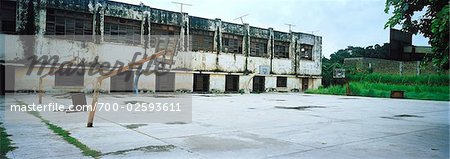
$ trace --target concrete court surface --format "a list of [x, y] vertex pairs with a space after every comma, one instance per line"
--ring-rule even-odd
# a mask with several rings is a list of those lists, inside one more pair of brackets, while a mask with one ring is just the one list
[[[86, 121], [87, 113], [63, 113], [59, 112], [43, 113], [43, 117], [70, 132], [72, 136], [92, 149], [102, 152], [101, 158], [449, 158], [449, 102], [340, 96], [303, 94], [295, 93], [267, 93], [265, 94], [226, 94], [192, 95], [192, 123], [121, 123], [110, 116], [96, 115], [94, 128], [86, 128], [84, 122], [70, 122], [66, 120], [78, 118]], [[18, 149], [8, 154], [9, 158], [84, 158], [79, 150], [48, 130], [31, 115], [23, 112], [13, 112], [20, 113], [21, 119], [6, 120], [4, 125]], [[131, 94], [102, 94], [100, 100], [121, 103], [126, 100], [148, 101], [155, 97], [150, 94], [136, 96]], [[29, 104], [37, 101], [37, 96], [33, 94], [16, 94], [7, 96], [6, 105], [13, 104], [18, 100]], [[47, 94], [44, 101], [71, 104], [71, 98], [58, 98]], [[87, 98], [88, 103], [93, 99], [89, 94]]]

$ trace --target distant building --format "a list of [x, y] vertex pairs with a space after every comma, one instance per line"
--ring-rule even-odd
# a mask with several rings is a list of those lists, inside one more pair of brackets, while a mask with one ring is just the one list
[[[390, 29], [389, 53], [387, 57], [383, 59], [375, 58], [357, 57], [344, 59], [344, 65], [354, 67], [358, 70], [370, 70], [376, 73], [390, 74], [407, 75], [438, 74], [438, 68], [431, 65], [426, 65], [426, 66], [421, 63], [423, 61], [426, 54], [432, 53], [432, 48], [429, 46], [416, 46], [412, 45], [412, 34], [402, 31], [394, 29]], [[448, 73], [448, 71], [444, 71], [443, 73]]]
[[[6, 89], [10, 91], [27, 90], [37, 90], [39, 77], [34, 74], [25, 75], [28, 69], [26, 59], [31, 56], [35, 55], [39, 57], [58, 55], [61, 61], [69, 61], [75, 57], [85, 59], [89, 62], [94, 62], [95, 56], [99, 56], [98, 62], [108, 62], [113, 63], [119, 60], [125, 63], [131, 62], [135, 52], [155, 52], [155, 39], [160, 35], [179, 35], [180, 41], [180, 50], [170, 73], [141, 76], [138, 85], [140, 90], [167, 91], [187, 90], [197, 92], [217, 91], [222, 92], [236, 92], [242, 89], [249, 89], [254, 92], [263, 92], [270, 89], [280, 91], [303, 90], [309, 88], [318, 88], [321, 84], [321, 72], [322, 38], [311, 34], [296, 32], [285, 32], [277, 31], [271, 28], [260, 28], [251, 26], [247, 24], [237, 24], [223, 21], [219, 19], [209, 19], [191, 16], [186, 13], [175, 12], [153, 8], [143, 5], [134, 5], [106, 0], [1, 0], [0, 18], [2, 37], [5, 43], [5, 59], [8, 69], [2, 71], [6, 73], [7, 80]], [[45, 90], [64, 89], [83, 91], [93, 89], [93, 82], [96, 76], [74, 74], [66, 77], [57, 74], [44, 80]], [[114, 76], [103, 83], [101, 89], [107, 91], [129, 91], [133, 89], [134, 79], [125, 80], [122, 76]], [[25, 44], [19, 35], [33, 34], [33, 42]], [[134, 78], [134, 69], [130, 72]], [[148, 50], [143, 46], [151, 46]], [[145, 40], [148, 36], [150, 40]]]
[[388, 60], [405, 61], [422, 61], [425, 55], [425, 54], [432, 53], [431, 47], [429, 46], [416, 46], [412, 45], [412, 34], [410, 33], [399, 30], [394, 29], [390, 29], [390, 38], [389, 47], [390, 45]]

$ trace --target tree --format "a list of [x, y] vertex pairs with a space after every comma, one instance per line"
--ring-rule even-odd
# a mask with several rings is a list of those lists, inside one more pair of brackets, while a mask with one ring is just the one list
[[[392, 15], [385, 24], [385, 28], [392, 27], [398, 25], [402, 25], [402, 30], [414, 34], [420, 33], [429, 39], [429, 43], [432, 47], [433, 52], [434, 53], [426, 56], [426, 61], [431, 61], [435, 65], [448, 70], [449, 68], [449, 4], [448, 0], [386, 0], [385, 13], [389, 14], [392, 7]], [[425, 11], [424, 16], [419, 16], [415, 13], [419, 13]]]

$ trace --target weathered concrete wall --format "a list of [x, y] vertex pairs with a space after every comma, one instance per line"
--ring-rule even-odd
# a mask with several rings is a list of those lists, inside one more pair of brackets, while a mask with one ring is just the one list
[[225, 75], [223, 74], [210, 74], [210, 90], [216, 90], [221, 92], [225, 92]]
[[189, 73], [183, 72], [176, 72], [175, 77], [175, 90], [182, 89], [193, 90], [193, 74], [188, 72]]
[[274, 76], [265, 76], [265, 86], [266, 90], [269, 88], [277, 88], [276, 86], [277, 78]]
[[[245, 56], [241, 54], [232, 54], [222, 53], [218, 55], [218, 70], [221, 70], [225, 72], [244, 72], [245, 70]], [[193, 62], [195, 62], [194, 60]]]
[[287, 90], [285, 91], [290, 91], [292, 89], [296, 89], [301, 90], [301, 79], [299, 78], [292, 77], [288, 77], [287, 80]]
[[[14, 85], [15, 90], [33, 90], [38, 91], [39, 89], [39, 78], [44, 74], [40, 75], [37, 75], [39, 68], [33, 68], [31, 74], [27, 75], [28, 69], [30, 68], [26, 67], [21, 67], [23, 66], [19, 67], [15, 67], [15, 87]], [[83, 91], [81, 92], [90, 91], [94, 88], [95, 81], [98, 76], [89, 76], [87, 71], [86, 73], [85, 71], [84, 80], [84, 86], [80, 87], [67, 87], [55, 86], [55, 76], [48, 76], [44, 78], [43, 83], [43, 90], [46, 91], [67, 90], [68, 91]], [[100, 86], [100, 90], [104, 91], [108, 91], [110, 88], [110, 80], [109, 78], [104, 80], [101, 87]], [[42, 72], [46, 73], [50, 71], [50, 68], [44, 68]]]
[[142, 75], [140, 76], [138, 85], [139, 89], [144, 89], [149, 90], [156, 91], [155, 88], [156, 90], [156, 85], [155, 80], [156, 82], [156, 78], [155, 74], [151, 74], [149, 75]]
[[273, 73], [278, 74], [294, 74], [295, 72], [295, 68], [294, 68], [292, 63], [295, 62], [295, 61], [287, 59], [273, 59], [272, 65], [272, 69]]

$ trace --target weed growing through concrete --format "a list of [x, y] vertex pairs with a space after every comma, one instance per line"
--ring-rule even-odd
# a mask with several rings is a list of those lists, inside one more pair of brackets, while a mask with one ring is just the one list
[[[101, 152], [94, 150], [90, 148], [86, 145], [82, 143], [73, 137], [69, 135], [71, 133], [58, 126], [53, 124], [49, 121], [45, 119], [36, 111], [30, 111], [28, 113], [40, 119], [41, 121], [42, 122], [47, 125], [48, 129], [52, 130], [53, 132], [54, 133], [61, 137], [67, 142], [75, 146], [81, 150], [83, 155], [92, 157], [97, 158], [101, 155]], [[19, 101], [18, 104], [22, 105], [26, 105], [28, 104]]]
[[0, 122], [0, 158], [6, 158], [6, 154], [11, 151], [12, 151], [18, 147], [11, 146], [13, 145], [13, 144], [9, 138], [10, 135], [6, 133], [6, 129], [2, 126], [4, 124]]

